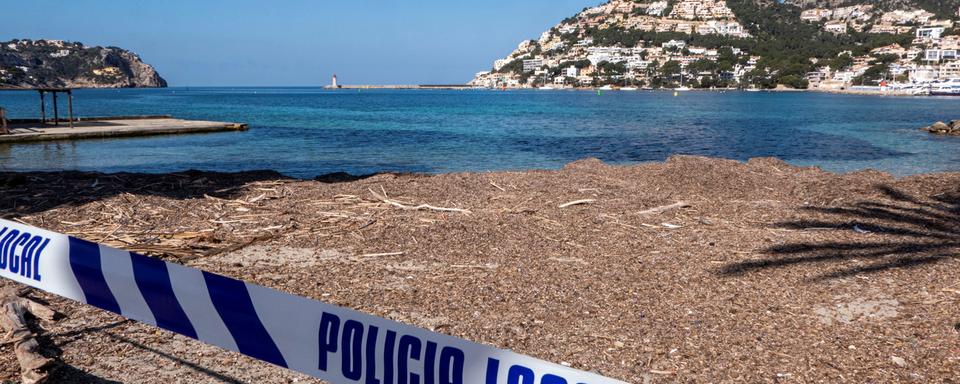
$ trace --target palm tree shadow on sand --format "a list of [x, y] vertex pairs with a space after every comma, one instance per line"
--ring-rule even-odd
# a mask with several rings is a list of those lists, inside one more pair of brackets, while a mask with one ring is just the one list
[[812, 277], [811, 281], [821, 281], [876, 273], [892, 269], [909, 269], [941, 262], [960, 256], [957, 251], [960, 246], [960, 192], [944, 193], [920, 199], [885, 185], [880, 185], [875, 187], [885, 199], [866, 200], [842, 207], [803, 207], [804, 212], [817, 219], [803, 219], [778, 223], [775, 227], [796, 230], [824, 229], [829, 230], [847, 230], [856, 235], [849, 240], [816, 242], [797, 242], [773, 246], [764, 250], [767, 258], [731, 263], [717, 270], [718, 275], [730, 277], [767, 270], [808, 265], [820, 265], [829, 270], [830, 264], [845, 264], [826, 272]]

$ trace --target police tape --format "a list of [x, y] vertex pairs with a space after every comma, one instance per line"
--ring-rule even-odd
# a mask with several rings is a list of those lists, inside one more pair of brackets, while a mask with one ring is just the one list
[[94, 243], [54, 232], [0, 219], [0, 276], [58, 295], [286, 368], [335, 383], [392, 384], [602, 384], [623, 382], [500, 349], [248, 283], [219, 275]]

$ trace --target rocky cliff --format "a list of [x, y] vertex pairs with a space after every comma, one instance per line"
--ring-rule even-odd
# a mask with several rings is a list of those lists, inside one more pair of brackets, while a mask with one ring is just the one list
[[51, 40], [15, 40], [0, 43], [0, 87], [69, 87], [102, 88], [167, 87], [167, 83], [151, 65], [144, 63], [137, 54], [117, 47], [89, 47], [80, 43]]

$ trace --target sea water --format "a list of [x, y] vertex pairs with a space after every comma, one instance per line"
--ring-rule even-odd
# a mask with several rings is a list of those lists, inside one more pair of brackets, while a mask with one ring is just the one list
[[[168, 114], [180, 118], [250, 123], [249, 131], [0, 145], [0, 169], [9, 171], [76, 170], [111, 172], [167, 172], [191, 169], [222, 171], [272, 169], [291, 176], [307, 178], [326, 173], [342, 171], [357, 174], [384, 172], [438, 172], [554, 169], [581, 158], [594, 157], [615, 165], [663, 160], [678, 153], [744, 160], [755, 157], [774, 156], [796, 165], [815, 165], [831, 171], [844, 172], [871, 168], [902, 175], [939, 171], [960, 171], [960, 137], [934, 136], [918, 129], [937, 120], [960, 119], [960, 98], [859, 96], [804, 92], [683, 92], [677, 96], [665, 91], [537, 91], [448, 90], [325, 90], [317, 88], [192, 88], [79, 90], [74, 93], [75, 116], [144, 115]], [[0, 105], [8, 109], [10, 118], [38, 118], [39, 98], [35, 92], [5, 91], [0, 92]], [[61, 116], [66, 114], [66, 100], [60, 100]]]

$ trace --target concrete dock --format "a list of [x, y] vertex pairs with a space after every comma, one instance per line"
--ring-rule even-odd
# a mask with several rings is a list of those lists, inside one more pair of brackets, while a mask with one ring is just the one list
[[143, 118], [120, 118], [86, 119], [74, 122], [74, 128], [69, 128], [62, 120], [59, 126], [55, 126], [50, 122], [43, 124], [38, 122], [22, 123], [13, 122], [9, 127], [10, 134], [0, 134], [0, 143], [11, 143], [58, 140], [69, 140], [103, 138], [180, 134], [220, 132], [227, 131], [242, 131], [248, 128], [247, 124], [237, 123], [180, 119], [160, 116], [152, 116]]

